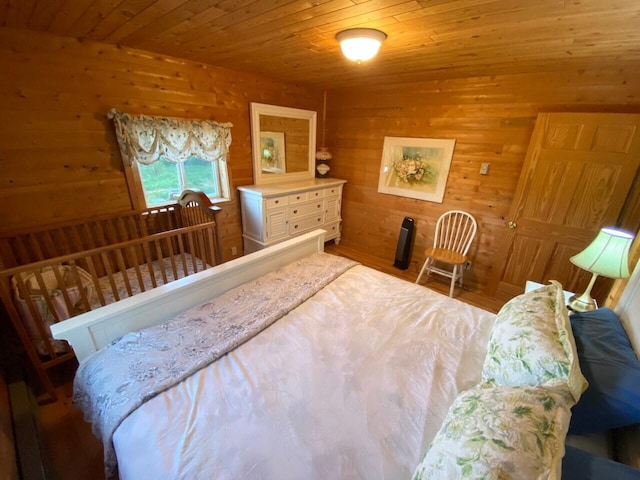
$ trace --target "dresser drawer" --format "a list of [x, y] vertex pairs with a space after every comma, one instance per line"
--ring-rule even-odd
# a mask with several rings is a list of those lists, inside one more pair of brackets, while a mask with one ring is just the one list
[[289, 207], [289, 218], [293, 220], [300, 217], [317, 213], [319, 214], [324, 212], [324, 203], [321, 199], [320, 201], [305, 203], [306, 204], [294, 205]]
[[[328, 240], [334, 239], [338, 237], [339, 237], [340, 231], [340, 227], [338, 222], [333, 222], [335, 223], [325, 223], [322, 227], [327, 233], [325, 239]], [[327, 218], [324, 220], [328, 222]]]
[[307, 194], [307, 192], [300, 192], [302, 193], [298, 193], [290, 195], [287, 198], [289, 205], [292, 205], [298, 203], [304, 202], [308, 199]]
[[325, 193], [324, 194], [325, 191], [321, 189], [317, 190], [315, 190], [307, 192], [307, 197], [309, 200], [322, 198], [323, 197]]
[[287, 201], [287, 197], [282, 196], [284, 197], [269, 198], [265, 201], [267, 210], [268, 209], [279, 207], [286, 206], [288, 202]]
[[324, 196], [328, 197], [329, 196], [335, 196], [339, 195], [341, 191], [341, 187], [333, 187], [325, 189], [323, 191]]
[[290, 222], [290, 226], [289, 233], [293, 235], [317, 228], [322, 226], [324, 222], [324, 214], [319, 214], [313, 216]]

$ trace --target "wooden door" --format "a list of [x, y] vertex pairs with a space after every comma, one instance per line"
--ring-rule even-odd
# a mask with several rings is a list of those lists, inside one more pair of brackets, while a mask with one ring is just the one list
[[639, 115], [623, 114], [545, 113], [538, 116], [510, 213], [508, 226], [499, 252], [503, 252], [497, 262], [492, 284], [494, 296], [505, 300], [522, 292], [527, 279], [545, 283], [550, 279], [557, 279], [568, 291], [583, 291], [591, 276], [571, 264], [569, 258], [587, 246], [602, 226], [616, 226], [634, 181], [640, 160]]

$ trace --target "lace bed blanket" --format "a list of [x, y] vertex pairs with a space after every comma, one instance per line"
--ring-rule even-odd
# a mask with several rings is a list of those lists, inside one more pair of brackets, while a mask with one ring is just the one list
[[85, 414], [85, 419], [92, 424], [94, 434], [102, 440], [104, 448], [105, 472], [107, 478], [117, 478], [117, 464], [111, 436], [123, 420], [140, 405], [204, 367], [251, 338], [309, 298], [356, 263], [345, 258], [319, 253], [298, 261], [231, 290], [217, 298], [186, 311], [166, 323], [128, 334], [97, 352], [79, 367], [74, 384], [74, 404]]

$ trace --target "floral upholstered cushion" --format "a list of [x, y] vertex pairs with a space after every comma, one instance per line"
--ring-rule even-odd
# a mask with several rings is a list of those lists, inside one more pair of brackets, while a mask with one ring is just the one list
[[485, 385], [461, 393], [452, 404], [442, 425], [428, 449], [423, 460], [414, 473], [413, 480], [440, 480], [472, 478], [501, 480], [516, 479], [531, 480], [560, 478], [564, 444], [570, 416], [570, 408], [567, 402], [573, 400], [565, 387], [489, 387]]
[[483, 379], [491, 383], [510, 386], [567, 385], [576, 403], [587, 384], [580, 370], [575, 343], [564, 301], [564, 297], [561, 285], [553, 281], [551, 284], [531, 292], [516, 297], [503, 306], [496, 318], [490, 338], [483, 368]]

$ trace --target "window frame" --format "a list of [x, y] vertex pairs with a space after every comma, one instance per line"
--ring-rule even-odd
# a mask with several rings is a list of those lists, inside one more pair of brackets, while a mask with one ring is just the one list
[[[176, 203], [171, 201], [161, 204], [150, 206], [147, 205], [143, 184], [141, 177], [139, 163], [134, 161], [132, 166], [123, 161], [125, 177], [131, 202], [135, 209], [142, 209], [160, 207]], [[232, 200], [231, 195], [229, 170], [226, 160], [216, 160], [213, 167], [217, 169], [220, 191], [220, 197], [208, 197], [213, 204], [228, 202]], [[180, 180], [183, 184], [184, 182], [181, 171], [184, 168], [178, 168]]]

